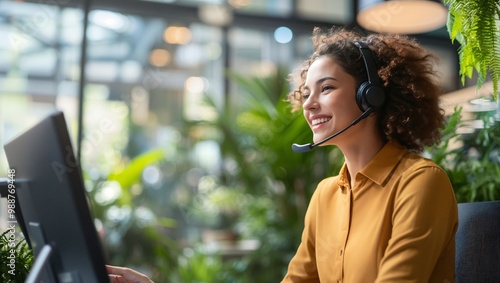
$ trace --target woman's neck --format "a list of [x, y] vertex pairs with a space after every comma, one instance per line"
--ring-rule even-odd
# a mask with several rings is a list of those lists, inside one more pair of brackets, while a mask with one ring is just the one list
[[375, 156], [385, 144], [385, 141], [377, 134], [373, 135], [367, 135], [361, 138], [357, 139], [358, 142], [347, 143], [343, 145], [339, 145], [340, 150], [343, 152], [345, 159], [346, 165], [348, 169], [350, 182], [351, 187], [354, 186], [356, 174], [368, 164]]

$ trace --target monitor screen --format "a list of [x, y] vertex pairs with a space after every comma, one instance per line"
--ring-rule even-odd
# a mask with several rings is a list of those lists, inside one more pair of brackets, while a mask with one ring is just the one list
[[[30, 244], [37, 258], [34, 267], [40, 265], [42, 254], [46, 261], [36, 282], [97, 282], [109, 282], [105, 266], [105, 259], [100, 239], [96, 230], [89, 206], [84, 185], [80, 166], [75, 157], [63, 112], [57, 111], [44, 119], [28, 130], [7, 143], [4, 147], [9, 166], [15, 173], [16, 195], [29, 238]], [[32, 274], [27, 278], [34, 278]], [[47, 247], [50, 252], [46, 253]]]

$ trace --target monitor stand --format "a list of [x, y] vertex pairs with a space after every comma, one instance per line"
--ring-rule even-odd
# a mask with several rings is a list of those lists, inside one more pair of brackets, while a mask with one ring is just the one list
[[78, 272], [65, 272], [58, 274], [55, 273], [51, 263], [51, 259], [57, 259], [57, 255], [54, 253], [55, 247], [47, 242], [44, 235], [42, 225], [37, 222], [29, 222], [28, 229], [33, 241], [33, 250], [36, 256], [35, 262], [34, 262], [29, 274], [24, 283], [41, 283], [39, 282], [48, 283], [82, 283], [78, 274]]
[[[78, 272], [66, 272], [59, 274], [54, 273], [51, 263], [51, 257], [56, 257], [57, 260], [57, 255], [53, 253], [55, 249], [55, 247], [47, 242], [44, 235], [43, 229], [41, 224], [36, 222], [30, 222], [28, 228], [34, 244], [34, 251], [37, 256], [28, 276], [24, 283], [40, 283], [38, 282], [49, 283], [55, 282], [64, 283], [82, 283]], [[58, 280], [55, 281], [56, 275]]]
[[[26, 280], [25, 279], [25, 283], [38, 283], [42, 274], [43, 273], [47, 273], [43, 271], [46, 271], [45, 267], [47, 267], [53, 250], [52, 246], [48, 244], [45, 244], [41, 249], [32, 267]], [[55, 282], [53, 281], [48, 281], [51, 282]]]
[[77, 272], [69, 272], [61, 274], [60, 273], [58, 277], [59, 281], [53, 281], [54, 275], [52, 272], [47, 272], [51, 269], [47, 269], [46, 267], [50, 267], [50, 258], [53, 253], [54, 248], [49, 244], [45, 244], [41, 249], [29, 273], [29, 274], [24, 283], [50, 283], [54, 282], [65, 283], [82, 283], [80, 279]]
[[39, 283], [40, 281], [45, 282], [57, 282], [53, 275], [52, 268], [50, 262], [51, 256], [55, 248], [46, 241], [41, 224], [36, 222], [29, 222], [28, 229], [32, 240], [33, 246], [33, 251], [36, 258], [32, 267], [25, 282], [26, 283]]

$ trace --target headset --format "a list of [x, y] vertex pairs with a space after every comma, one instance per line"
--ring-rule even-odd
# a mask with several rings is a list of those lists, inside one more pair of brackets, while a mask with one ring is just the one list
[[385, 94], [382, 85], [378, 76], [375, 61], [372, 53], [368, 46], [362, 42], [354, 42], [354, 44], [360, 51], [364, 62], [368, 80], [360, 84], [360, 85], [356, 93], [356, 101], [358, 106], [362, 112], [372, 109], [371, 111], [376, 111], [384, 104], [385, 100]]

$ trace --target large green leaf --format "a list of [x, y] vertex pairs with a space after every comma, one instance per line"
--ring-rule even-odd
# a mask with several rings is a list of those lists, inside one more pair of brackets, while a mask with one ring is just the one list
[[108, 181], [115, 181], [119, 183], [122, 189], [122, 195], [119, 202], [123, 205], [126, 204], [131, 204], [132, 198], [129, 188], [140, 181], [141, 175], [145, 168], [162, 160], [165, 158], [165, 152], [161, 149], [154, 149], [138, 156], [131, 160], [131, 161], [125, 168], [111, 173], [108, 177]]

